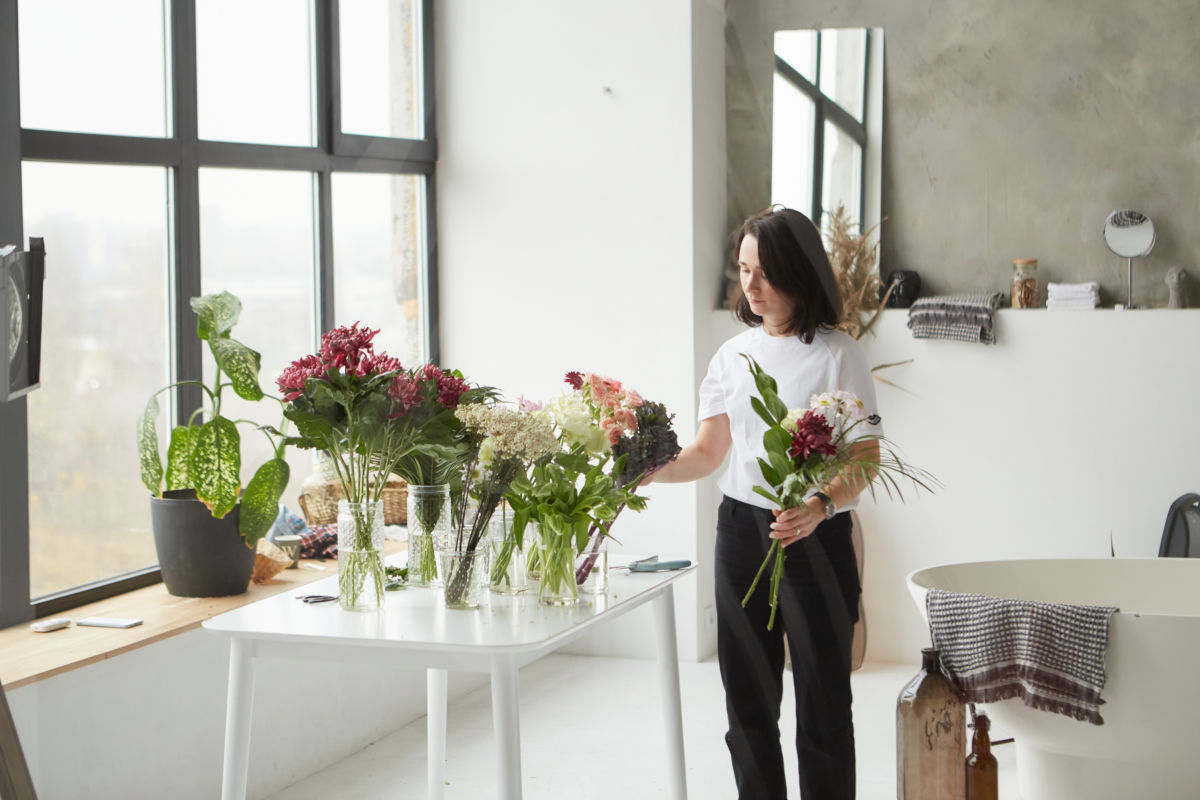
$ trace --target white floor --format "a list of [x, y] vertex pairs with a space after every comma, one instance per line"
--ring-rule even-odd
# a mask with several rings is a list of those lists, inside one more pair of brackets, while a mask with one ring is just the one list
[[[656, 661], [553, 654], [521, 670], [521, 726], [522, 770], [526, 800], [570, 797], [574, 800], [668, 797]], [[358, 799], [425, 797], [425, 718], [420, 719], [364, 750], [271, 796], [271, 800], [326, 800], [331, 797]], [[915, 665], [869, 664], [853, 674], [859, 800], [893, 800], [896, 796], [895, 741], [895, 702], [900, 691], [918, 670]], [[690, 800], [728, 799], [736, 796], [723, 736], [725, 729], [723, 694], [716, 660], [680, 665], [688, 791]], [[486, 686], [453, 702], [449, 709], [445, 800], [495, 798], [495, 770], [489, 690]], [[1004, 743], [993, 750], [1000, 764], [1000, 797], [1017, 798], [1013, 745]], [[790, 687], [784, 701], [783, 740], [792, 742]], [[790, 797], [797, 798], [794, 752], [787, 746]]]

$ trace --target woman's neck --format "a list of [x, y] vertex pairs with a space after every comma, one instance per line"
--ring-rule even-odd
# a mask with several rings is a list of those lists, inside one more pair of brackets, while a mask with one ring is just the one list
[[773, 337], [787, 337], [792, 335], [791, 330], [791, 319], [781, 321], [771, 320], [764, 318], [762, 324], [764, 332]]

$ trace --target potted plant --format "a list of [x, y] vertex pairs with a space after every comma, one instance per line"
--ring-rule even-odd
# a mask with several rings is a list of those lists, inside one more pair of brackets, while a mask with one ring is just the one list
[[[257, 542], [271, 527], [278, 514], [280, 498], [289, 480], [289, 466], [283, 458], [285, 439], [278, 430], [246, 420], [234, 420], [222, 415], [222, 398], [226, 388], [253, 403], [265, 397], [259, 384], [260, 354], [230, 336], [243, 308], [239, 299], [227, 292], [191, 298], [191, 306], [197, 317], [197, 336], [207, 343], [216, 365], [211, 387], [196, 379], [173, 383], [152, 395], [140, 419], [137, 438], [142, 480], [151, 493], [152, 526], [163, 580], [170, 594], [182, 596], [221, 596], [245, 592], [252, 572]], [[207, 402], [193, 413], [186, 424], [171, 429], [165, 467], [160, 457], [157, 424], [160, 393], [185, 385], [201, 386]], [[251, 425], [265, 434], [273, 445], [273, 457], [259, 467], [243, 490], [241, 480], [241, 439], [237, 424]]]

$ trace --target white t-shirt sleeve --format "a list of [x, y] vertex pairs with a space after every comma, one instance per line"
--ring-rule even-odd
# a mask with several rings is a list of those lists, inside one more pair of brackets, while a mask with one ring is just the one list
[[[870, 368], [867, 363], [865, 355], [857, 342], [851, 341], [841, 354], [838, 379], [838, 388], [855, 394], [863, 402], [867, 415], [879, 415], [875, 389], [875, 382]], [[873, 425], [866, 421], [855, 428], [851, 435], [852, 440], [864, 435], [883, 435], [882, 423]]]
[[720, 349], [710, 361], [707, 373], [699, 388], [699, 399], [698, 420], [701, 421], [727, 412], [725, 393], [722, 383], [722, 353]]

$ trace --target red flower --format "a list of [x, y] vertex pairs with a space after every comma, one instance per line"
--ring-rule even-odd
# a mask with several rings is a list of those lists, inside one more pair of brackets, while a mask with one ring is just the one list
[[289, 402], [302, 395], [307, 379], [324, 377], [325, 367], [322, 361], [316, 355], [309, 355], [295, 361], [283, 371], [277, 380], [277, 386], [284, 395], [284, 401]]
[[389, 416], [394, 418], [403, 416], [409, 409], [418, 404], [421, 396], [419, 381], [404, 372], [400, 372], [393, 378], [388, 390], [388, 394], [392, 399], [398, 409]]
[[446, 409], [453, 410], [457, 408], [461, 397], [468, 389], [468, 384], [464, 380], [443, 372], [438, 380], [438, 400]]
[[832, 441], [833, 429], [823, 417], [808, 410], [798, 422], [793, 437], [792, 445], [788, 455], [793, 458], [806, 458], [813, 453], [832, 456], [837, 454], [836, 448]]
[[573, 389], [578, 390], [583, 386], [583, 377], [581, 373], [577, 371], [569, 371], [565, 377], [565, 382], [569, 384]]
[[378, 331], [367, 328], [359, 329], [357, 322], [349, 327], [341, 326], [325, 333], [322, 338], [320, 355], [328, 368], [345, 369], [346, 373], [361, 376], [367, 373], [363, 362], [374, 358], [371, 342]]

